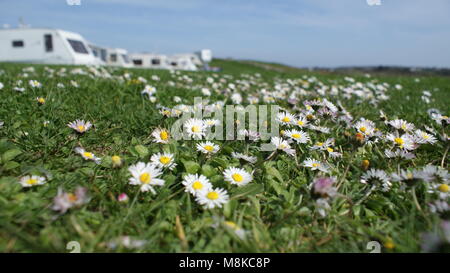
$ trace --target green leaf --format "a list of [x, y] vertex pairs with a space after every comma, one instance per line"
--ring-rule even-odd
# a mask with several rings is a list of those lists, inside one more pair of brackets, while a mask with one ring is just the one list
[[21, 165], [17, 162], [13, 161], [8, 161], [8, 163], [7, 161], [5, 165], [4, 163], [3, 169], [6, 170], [10, 170], [18, 167]]
[[13, 149], [6, 151], [2, 156], [2, 162], [6, 162], [11, 160], [15, 158], [17, 156], [22, 153], [22, 151], [18, 149]]
[[264, 187], [262, 184], [258, 184], [254, 183], [245, 186], [239, 187], [234, 190], [231, 192], [232, 194], [230, 199], [236, 199], [241, 198], [246, 196], [255, 195], [263, 192], [264, 191]]
[[149, 149], [142, 145], [137, 145], [134, 147], [137, 152], [138, 153], [140, 158], [143, 158], [149, 154]]
[[279, 171], [275, 168], [271, 166], [267, 165], [265, 165], [266, 173], [271, 176], [277, 178], [278, 181], [283, 182], [283, 178]]
[[210, 165], [203, 165], [202, 168], [202, 174], [208, 177], [211, 177], [217, 173], [215, 169]]
[[200, 165], [197, 163], [193, 161], [183, 161], [183, 164], [187, 172], [191, 174], [195, 174], [200, 169]]

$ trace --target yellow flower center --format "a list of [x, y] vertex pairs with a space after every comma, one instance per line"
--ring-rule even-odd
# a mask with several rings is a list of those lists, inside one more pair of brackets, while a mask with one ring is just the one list
[[439, 184], [438, 190], [444, 193], [445, 193], [449, 192], [450, 188], [449, 185], [445, 184], [441, 184], [440, 186]]
[[300, 120], [297, 122], [298, 125], [303, 126], [304, 124], [304, 122]]
[[162, 164], [166, 165], [167, 164], [171, 161], [170, 157], [166, 156], [161, 156], [159, 160]]
[[113, 163], [115, 164], [119, 164], [121, 163], [121, 159], [120, 156], [115, 155], [111, 157]]
[[284, 122], [290, 122], [290, 118], [289, 117], [285, 117], [281, 120]]
[[366, 130], [366, 127], [360, 127], [360, 131], [362, 132], [366, 132], [367, 128]]
[[330, 151], [330, 153], [334, 151], [332, 148], [328, 147], [327, 149], [329, 153]]
[[141, 174], [139, 178], [140, 182], [144, 184], [149, 184], [151, 180], [151, 178], [150, 174], [146, 172], [146, 173]]
[[85, 126], [83, 125], [78, 125], [77, 128], [79, 132], [84, 132], [85, 130]]
[[212, 152], [214, 149], [214, 147], [210, 145], [206, 145], [205, 144], [204, 149], [210, 152]]
[[93, 159], [93, 154], [89, 152], [85, 152], [82, 154], [86, 157], [91, 159], [92, 157]]
[[195, 181], [192, 185], [192, 188], [195, 190], [199, 190], [203, 188], [203, 184], [199, 181]]
[[319, 142], [315, 145], [319, 146], [323, 146], [324, 143], [323, 142]]
[[406, 130], [406, 124], [402, 124], [401, 127], [401, 129]]
[[231, 221], [225, 221], [224, 224], [233, 229], [238, 229], [238, 228], [237, 224]]
[[210, 192], [207, 194], [207, 198], [211, 200], [215, 200], [219, 198], [219, 194], [217, 192], [211, 191], [213, 192]]
[[163, 140], [167, 140], [169, 137], [169, 133], [166, 131], [161, 131], [160, 134], [160, 138]]
[[384, 243], [384, 247], [388, 248], [386, 249], [391, 249], [395, 248], [395, 244], [391, 241], [388, 241]]
[[43, 98], [38, 98], [38, 102], [41, 104], [44, 104], [45, 103], [45, 99]]
[[425, 139], [429, 139], [430, 137], [428, 134], [424, 133], [423, 132], [422, 137]]
[[292, 133], [292, 137], [297, 139], [302, 137], [301, 136], [301, 135], [297, 133], [293, 134]]
[[26, 184], [30, 185], [34, 185], [38, 183], [38, 180], [36, 179], [28, 179], [26, 182]]
[[232, 175], [233, 180], [237, 182], [242, 182], [243, 178], [242, 175], [241, 175], [237, 173], [236, 173]]
[[71, 202], [76, 202], [74, 201], [78, 200], [78, 197], [72, 193], [68, 193], [67, 195], [67, 199]]
[[317, 163], [313, 163], [312, 165], [313, 167], [317, 167], [321, 164]]
[[192, 126], [191, 131], [195, 133], [201, 132], [200, 131], [200, 130], [199, 126]]
[[307, 117], [307, 119], [312, 119], [315, 117], [311, 114], [309, 114], [305, 117]]
[[404, 140], [401, 138], [396, 138], [395, 137], [394, 142], [399, 145], [403, 145], [404, 144]]

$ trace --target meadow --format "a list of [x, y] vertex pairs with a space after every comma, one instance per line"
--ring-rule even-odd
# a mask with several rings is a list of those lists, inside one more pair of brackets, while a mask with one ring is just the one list
[[[411, 75], [344, 74], [306, 71], [273, 64], [259, 64], [227, 60], [215, 60], [212, 65], [222, 67], [222, 72], [189, 72], [157, 70], [14, 64], [0, 63], [0, 252], [70, 252], [74, 243], [84, 252], [370, 252], [369, 241], [379, 243], [381, 252], [450, 251], [449, 177], [448, 173], [450, 77]], [[282, 109], [276, 116], [281, 136], [262, 141], [256, 132], [244, 131], [247, 140], [205, 140], [204, 131], [217, 125], [214, 120], [194, 120], [183, 126], [196, 140], [174, 140], [169, 129], [184, 114], [200, 108], [213, 109], [229, 105], [279, 105]], [[260, 150], [261, 143], [273, 143], [274, 152]], [[202, 97], [206, 104], [193, 106], [195, 97]]]

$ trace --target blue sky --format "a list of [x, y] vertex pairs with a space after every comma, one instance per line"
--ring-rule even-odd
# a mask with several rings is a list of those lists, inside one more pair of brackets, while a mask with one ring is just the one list
[[34, 27], [54, 27], [81, 33], [85, 38], [99, 45], [125, 48], [132, 52], [178, 53], [195, 51], [202, 48], [211, 48], [215, 56], [279, 62], [300, 67], [315, 66], [333, 67], [351, 65], [393, 65], [450, 67], [450, 0], [382, 0], [382, 6], [368, 6], [365, 0], [146, 0], [81, 0], [81, 6], [68, 6], [65, 0], [0, 0], [0, 24], [17, 25], [18, 18], [22, 16], [26, 23]]

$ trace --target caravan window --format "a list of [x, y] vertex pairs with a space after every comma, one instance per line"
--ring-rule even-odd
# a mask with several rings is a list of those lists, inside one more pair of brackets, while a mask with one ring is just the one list
[[107, 53], [105, 49], [101, 49], [100, 51], [100, 55], [101, 61], [102, 59], [105, 63], [107, 60]]
[[45, 51], [48, 52], [52, 52], [53, 50], [52, 35], [50, 34], [45, 34], [44, 37]]
[[157, 58], [153, 59], [152, 59], [151, 63], [153, 64], [151, 65], [160, 65], [161, 64], [161, 60]]
[[114, 53], [110, 55], [110, 61], [113, 62], [117, 62], [117, 54]]
[[142, 65], [143, 63], [142, 59], [133, 59], [134, 66], [135, 65], [143, 66]]
[[24, 41], [22, 40], [14, 40], [16, 41], [12, 41], [12, 46], [15, 47], [24, 47]]
[[125, 54], [123, 54], [121, 55], [125, 63], [130, 63], [130, 61], [127, 55]]
[[88, 52], [86, 48], [82, 42], [77, 40], [67, 39], [67, 40], [70, 44], [72, 48], [76, 53], [87, 54], [88, 54]]

